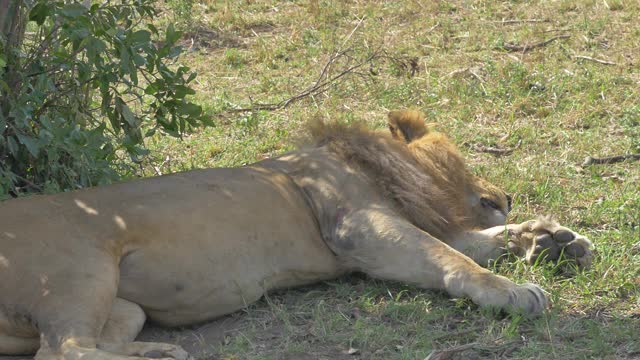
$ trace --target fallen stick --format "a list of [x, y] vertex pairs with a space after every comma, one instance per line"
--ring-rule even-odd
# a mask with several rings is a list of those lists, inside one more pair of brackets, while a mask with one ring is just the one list
[[507, 43], [503, 44], [502, 48], [509, 51], [518, 52], [527, 52], [533, 49], [545, 46], [557, 40], [566, 39], [570, 37], [569, 35], [559, 35], [544, 41], [532, 44], [519, 45], [511, 44]]
[[314, 85], [299, 93], [291, 97], [276, 103], [254, 103], [249, 107], [228, 109], [227, 112], [235, 113], [246, 112], [251, 112], [261, 110], [272, 111], [286, 108], [293, 103], [306, 97], [316, 95], [325, 92], [330, 86], [334, 85], [338, 82], [343, 80], [343, 78], [375, 60], [381, 56], [376, 52], [369, 56], [364, 60], [343, 70], [335, 76], [328, 77], [328, 70], [338, 57], [344, 56], [345, 52], [341, 53], [331, 57], [323, 69], [320, 76], [319, 76]]
[[508, 24], [529, 23], [538, 23], [549, 22], [549, 20], [543, 19], [505, 19], [501, 20], [493, 21], [493, 23], [498, 23], [506, 25]]
[[480, 144], [473, 144], [469, 147], [473, 150], [477, 152], [489, 153], [498, 156], [509, 155], [516, 149], [520, 147], [522, 141], [519, 141], [515, 147], [511, 148], [502, 148], [487, 146]]
[[625, 155], [613, 156], [611, 157], [597, 158], [589, 156], [585, 158], [584, 163], [583, 161], [582, 166], [585, 166], [601, 164], [609, 164], [626, 161], [627, 160], [640, 160], [640, 154], [629, 154]]
[[578, 59], [590, 61], [606, 65], [618, 65], [614, 62], [609, 61], [585, 56], [578, 55], [573, 57], [576, 59]]
[[434, 350], [423, 360], [444, 360], [453, 359], [454, 354], [472, 349], [479, 345], [479, 344], [475, 342], [471, 343], [457, 346], [446, 349], [440, 350]]

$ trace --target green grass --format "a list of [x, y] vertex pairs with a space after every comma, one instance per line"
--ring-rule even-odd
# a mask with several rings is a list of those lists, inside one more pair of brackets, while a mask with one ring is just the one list
[[[496, 271], [519, 282], [535, 282], [548, 291], [554, 307], [540, 319], [500, 318], [464, 300], [451, 300], [444, 294], [355, 276], [306, 288], [277, 293], [237, 314], [244, 326], [216, 348], [218, 359], [423, 359], [432, 351], [474, 342], [478, 344], [456, 355], [462, 358], [636, 358], [640, 356], [640, 250], [632, 246], [640, 242], [640, 167], [638, 162], [580, 167], [585, 156], [599, 157], [640, 152], [640, 77], [637, 63], [640, 56], [640, 5], [633, 0], [579, 1], [486, 2], [368, 1], [354, 2], [323, 0], [319, 1], [212, 1], [194, 4], [194, 17], [184, 47], [191, 48], [182, 61], [199, 72], [196, 98], [217, 126], [198, 131], [181, 142], [159, 136], [150, 142], [154, 158], [140, 172], [145, 175], [203, 167], [243, 165], [293, 149], [308, 119], [316, 116], [347, 121], [358, 119], [382, 129], [389, 109], [417, 108], [458, 143], [474, 170], [514, 194], [515, 207], [510, 220], [515, 223], [543, 214], [553, 214], [559, 222], [591, 237], [598, 251], [592, 268], [582, 272], [568, 271], [550, 264], [534, 267], [515, 261], [499, 266]], [[312, 86], [332, 54], [348, 48], [352, 63], [362, 60], [377, 50], [384, 49], [384, 55], [318, 93], [275, 111], [231, 112], [258, 103], [278, 103]], [[536, 43], [560, 35], [570, 36], [524, 53], [504, 51], [502, 45]], [[477, 145], [515, 148], [512, 154], [499, 157], [476, 151]], [[348, 64], [341, 58], [329, 72], [335, 76]], [[616, 63], [610, 66], [575, 57], [586, 56]], [[502, 22], [529, 19], [533, 22]]]

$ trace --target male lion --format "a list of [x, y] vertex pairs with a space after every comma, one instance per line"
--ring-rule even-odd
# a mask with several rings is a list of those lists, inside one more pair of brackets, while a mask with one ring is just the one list
[[590, 241], [548, 219], [504, 226], [510, 204], [506, 193], [471, 174], [453, 144], [443, 135], [428, 131], [419, 112], [406, 111], [389, 113], [390, 135], [366, 130], [362, 126], [318, 125], [313, 128], [314, 145], [243, 168], [198, 170], [60, 194], [16, 199], [0, 203], [0, 354], [20, 354], [36, 352], [36, 359], [127, 359], [132, 356], [184, 359], [189, 355], [175, 344], [133, 342], [147, 318], [168, 327], [196, 323], [233, 312], [260, 298], [266, 291], [330, 279], [351, 271], [361, 271], [373, 277], [401, 281], [424, 288], [443, 289], [453, 296], [467, 296], [481, 306], [495, 306], [536, 315], [545, 309], [548, 301], [543, 291], [534, 284], [516, 284], [481, 267], [509, 250], [532, 261], [557, 259], [562, 249], [584, 267], [591, 261]]

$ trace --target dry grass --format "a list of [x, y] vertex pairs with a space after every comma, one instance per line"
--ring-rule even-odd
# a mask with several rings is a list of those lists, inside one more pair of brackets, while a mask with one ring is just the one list
[[[349, 121], [364, 120], [374, 127], [382, 126], [389, 109], [418, 108], [459, 143], [476, 171], [516, 194], [512, 221], [520, 221], [541, 214], [554, 214], [560, 222], [590, 236], [599, 250], [592, 270], [569, 275], [550, 265], [535, 268], [516, 261], [495, 270], [514, 279], [538, 283], [549, 292], [555, 306], [541, 319], [500, 318], [483, 312], [465, 300], [449, 300], [445, 295], [357, 276], [300, 290], [277, 293], [234, 316], [242, 324], [206, 357], [222, 359], [423, 359], [433, 350], [475, 343], [451, 356], [463, 358], [640, 358], [640, 167], [638, 161], [581, 167], [585, 156], [600, 157], [640, 152], [640, 26], [640, 5], [633, 0], [502, 2], [480, 1], [255, 1], [211, 1], [194, 5], [196, 15], [185, 29], [188, 54], [182, 61], [198, 71], [198, 99], [217, 126], [199, 131], [180, 142], [160, 137], [153, 140], [155, 159], [143, 170], [146, 175], [192, 168], [242, 165], [289, 150], [309, 117], [321, 116]], [[261, 103], [279, 103], [313, 86], [333, 56], [347, 50], [324, 74], [329, 78], [375, 54], [373, 59], [322, 89], [276, 110], [234, 111]], [[514, 150], [497, 156], [481, 150], [488, 148]]]

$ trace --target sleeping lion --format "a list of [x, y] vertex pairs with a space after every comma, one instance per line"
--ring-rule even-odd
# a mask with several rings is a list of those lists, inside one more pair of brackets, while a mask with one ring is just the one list
[[495, 186], [471, 174], [452, 142], [443, 135], [426, 129], [422, 115], [411, 110], [389, 113], [390, 134], [371, 131], [359, 125], [321, 124], [312, 125], [313, 145], [242, 168], [197, 170], [65, 193], [8, 200], [0, 204], [0, 354], [36, 354], [36, 359], [103, 359], [107, 360], [160, 357], [183, 360], [190, 356], [177, 345], [133, 341], [147, 319], [169, 327], [201, 322], [236, 311], [259, 299], [267, 291], [307, 284], [359, 270], [375, 278], [396, 280], [427, 289], [442, 289], [455, 297], [468, 297], [481, 306], [489, 306], [536, 315], [544, 311], [549, 301], [538, 285], [515, 283], [482, 267], [509, 251], [529, 262], [557, 260], [562, 252], [582, 266], [589, 266], [592, 256], [590, 240], [546, 218], [505, 226], [511, 198]]

